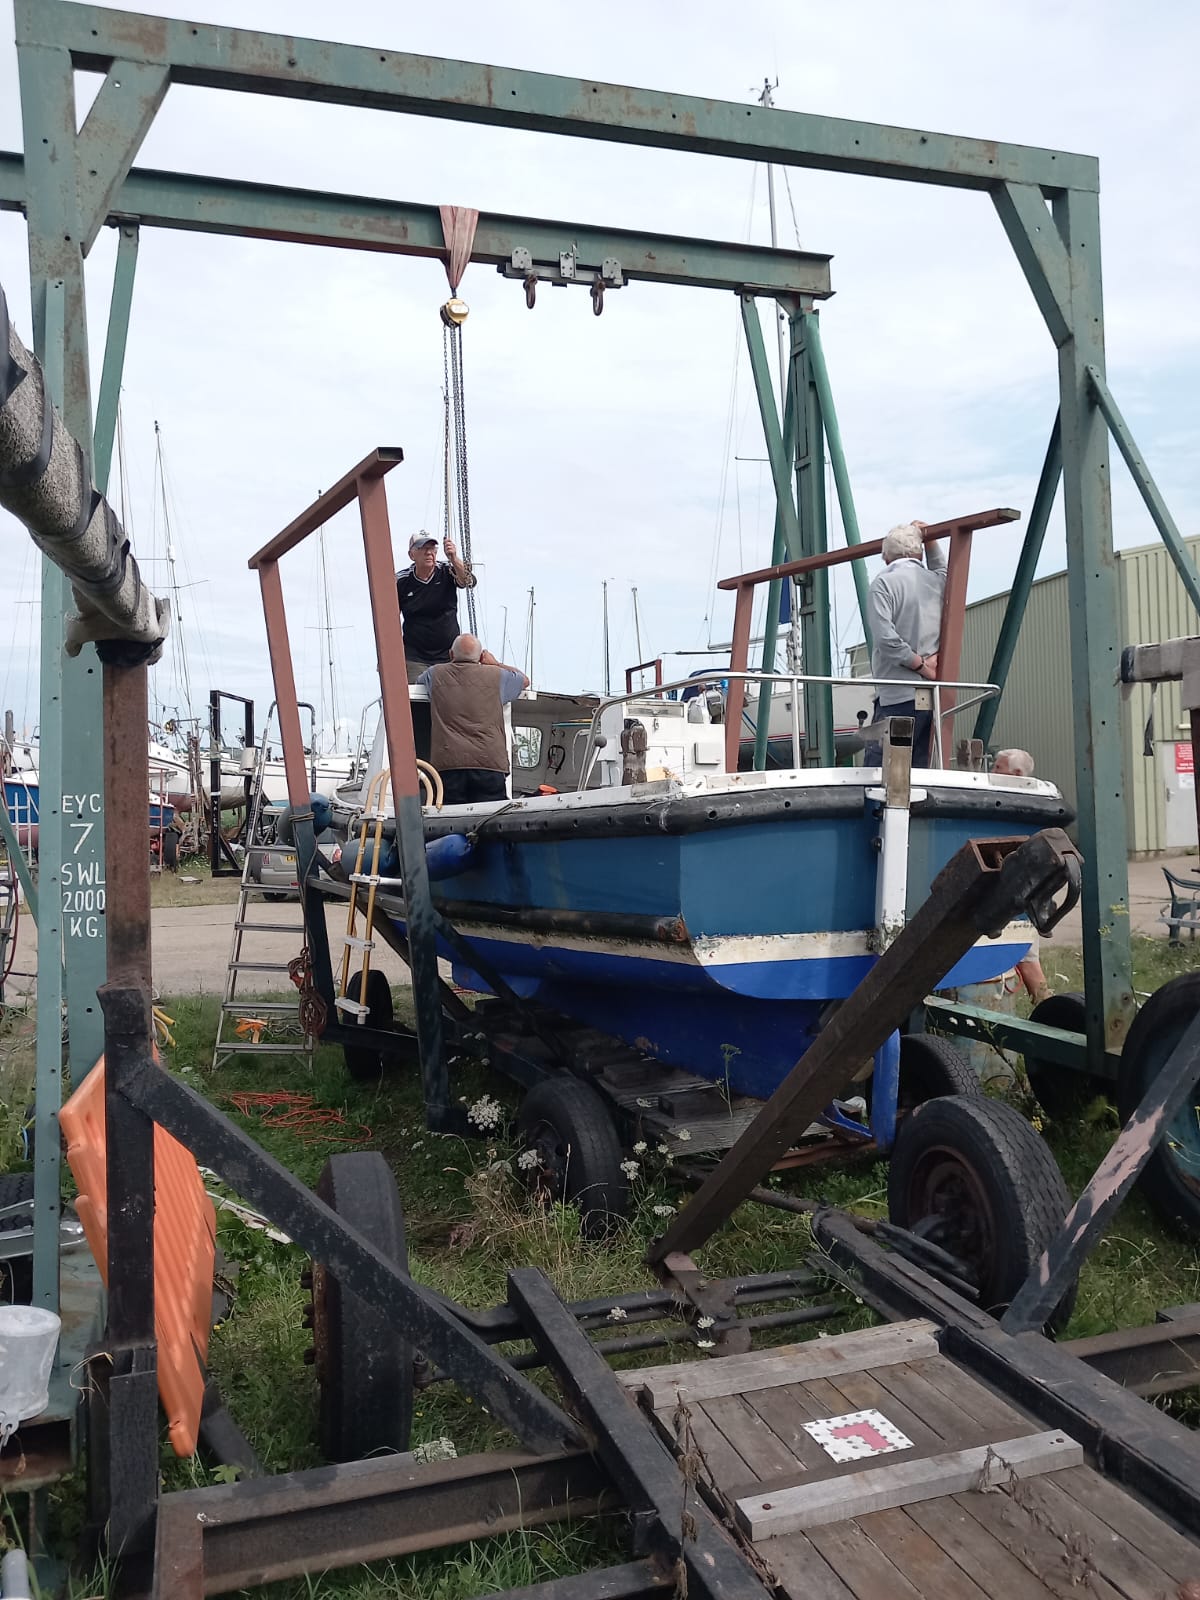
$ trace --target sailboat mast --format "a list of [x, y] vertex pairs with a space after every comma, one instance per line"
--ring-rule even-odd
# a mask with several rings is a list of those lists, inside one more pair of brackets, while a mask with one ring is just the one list
[[527, 621], [526, 674], [532, 683], [534, 675], [534, 625], [535, 591], [532, 586], [529, 591], [529, 603]]
[[636, 585], [631, 585], [633, 615], [638, 664], [644, 660], [641, 636], [638, 603], [638, 593]]
[[611, 693], [611, 672], [609, 626], [608, 611], [608, 587], [607, 580], [602, 580], [603, 608], [603, 636], [604, 658], [604, 683], [606, 696]]

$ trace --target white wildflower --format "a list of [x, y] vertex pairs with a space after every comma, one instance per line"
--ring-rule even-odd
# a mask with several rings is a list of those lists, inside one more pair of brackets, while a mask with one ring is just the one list
[[670, 1152], [669, 1147], [664, 1143], [659, 1143], [656, 1147], [657, 1153], [664, 1156], [669, 1156]]
[[715, 1347], [715, 1341], [702, 1339], [696, 1341], [698, 1349], [711, 1349]]
[[540, 1160], [537, 1149], [529, 1148], [520, 1153], [516, 1159], [516, 1164], [521, 1170], [529, 1171], [539, 1166]]
[[639, 1107], [649, 1109], [652, 1105], [652, 1101], [648, 1098], [638, 1097], [636, 1103]]
[[660, 1217], [667, 1217], [674, 1214], [676, 1208], [670, 1204], [655, 1205], [652, 1209], [654, 1215]]
[[647, 1142], [643, 1140], [638, 1140], [632, 1147], [635, 1154], [640, 1156], [646, 1154], [648, 1147]]
[[608, 1320], [615, 1322], [620, 1322], [626, 1320], [627, 1314], [624, 1308], [618, 1305], [614, 1305], [610, 1310], [608, 1314]]
[[485, 1093], [480, 1100], [468, 1107], [467, 1119], [483, 1132], [491, 1132], [500, 1126], [503, 1118], [503, 1107], [499, 1102]]
[[622, 1171], [630, 1181], [635, 1179], [640, 1171], [640, 1163], [636, 1160], [630, 1158], [619, 1163]]
[[697, 1320], [697, 1326], [701, 1329], [706, 1329], [711, 1328], [714, 1324], [714, 1318], [710, 1316], [700, 1316]]
[[690, 1130], [686, 1129], [680, 1129], [676, 1131], [676, 1138], [681, 1142], [689, 1142], [692, 1137]]

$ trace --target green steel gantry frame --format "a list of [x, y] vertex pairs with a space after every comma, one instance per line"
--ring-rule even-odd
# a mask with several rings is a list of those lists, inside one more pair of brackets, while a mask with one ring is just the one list
[[[442, 258], [446, 247], [437, 208], [132, 168], [138, 151], [171, 83], [266, 94], [979, 191], [991, 198], [1057, 349], [1060, 406], [992, 675], [1003, 684], [1059, 476], [1064, 486], [1080, 845], [1087, 865], [1083, 895], [1089, 1058], [1094, 1066], [1122, 1040], [1132, 1009], [1118, 686], [1120, 644], [1110, 510], [1108, 433], [1111, 429], [1198, 606], [1200, 582], [1105, 385], [1097, 162], [1083, 155], [616, 86], [599, 82], [141, 15], [63, 0], [14, 0], [25, 156], [0, 155], [0, 205], [27, 215], [35, 349], [69, 430], [93, 441], [95, 483], [107, 481], [141, 226], [168, 227]], [[822, 451], [828, 444], [848, 541], [858, 535], [813, 302], [829, 292], [828, 257], [483, 214], [471, 257], [513, 271], [524, 258], [558, 273], [563, 255], [589, 264], [617, 260], [624, 277], [720, 287], [740, 293], [777, 498], [775, 557], [817, 554], [826, 548]], [[57, 1204], [59, 1017], [65, 971], [73, 1071], [86, 1072], [101, 1050], [102, 1022], [94, 993], [104, 977], [104, 919], [79, 919], [64, 895], [73, 883], [103, 883], [99, 672], [92, 646], [71, 662], [62, 653], [68, 582], [48, 563], [43, 580], [38, 1196], [52, 1224]], [[84, 296], [84, 261], [106, 223], [120, 230], [104, 366], [93, 419]], [[776, 299], [788, 315], [792, 361], [782, 423], [777, 413], [755, 299]], [[831, 672], [826, 574], [816, 575], [801, 601], [806, 669]], [[811, 759], [832, 760], [832, 720], [827, 696], [807, 706]], [[57, 1291], [53, 1225], [34, 1265], [37, 1300], [53, 1305]], [[98, 97], [77, 131], [74, 76], [79, 69], [105, 74]]]

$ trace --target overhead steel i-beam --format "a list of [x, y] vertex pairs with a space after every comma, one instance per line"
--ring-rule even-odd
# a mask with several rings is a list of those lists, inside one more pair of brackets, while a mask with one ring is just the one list
[[[110, 224], [172, 229], [444, 259], [446, 248], [439, 207], [147, 169], [132, 169], [114, 195], [104, 221]], [[518, 249], [528, 249], [535, 262], [558, 261], [560, 254], [574, 250], [581, 264], [616, 258], [626, 279], [771, 294], [800, 293], [823, 299], [831, 294], [829, 255], [480, 212], [470, 258], [473, 263], [505, 267]], [[21, 155], [0, 151], [0, 211], [25, 209], [24, 164]]]

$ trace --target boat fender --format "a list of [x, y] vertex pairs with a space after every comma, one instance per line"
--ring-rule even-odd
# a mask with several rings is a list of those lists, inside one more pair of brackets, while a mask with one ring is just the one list
[[[373, 829], [368, 828], [361, 866], [358, 870], [365, 874], [378, 872], [381, 877], [396, 878], [400, 877], [398, 851], [394, 839], [382, 838], [378, 854], [378, 866], [375, 865], [376, 853]], [[349, 873], [354, 870], [357, 858], [358, 842], [357, 837], [352, 837], [341, 845], [340, 865]]]
[[455, 876], [464, 871], [471, 864], [475, 851], [475, 846], [467, 836], [460, 834], [450, 834], [426, 843], [426, 853], [428, 873], [431, 880], [438, 880]]
[[[309, 805], [312, 811], [314, 830], [318, 836], [328, 829], [332, 820], [332, 811], [330, 801], [326, 796], [312, 792], [309, 797]], [[285, 845], [294, 844], [293, 808], [289, 805], [280, 813], [276, 822], [276, 834], [278, 842]]]

